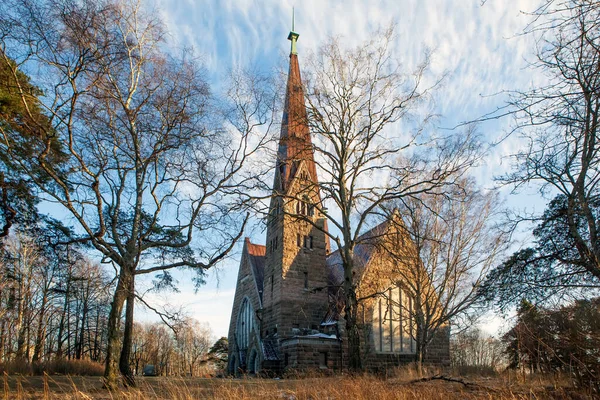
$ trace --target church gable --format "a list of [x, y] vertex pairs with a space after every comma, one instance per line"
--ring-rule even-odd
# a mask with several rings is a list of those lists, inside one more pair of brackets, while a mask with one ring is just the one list
[[[354, 272], [358, 277], [358, 281], [360, 282], [367, 269], [371, 259], [376, 255], [378, 240], [386, 234], [388, 227], [388, 222], [383, 222], [357, 238], [357, 243], [354, 249]], [[332, 286], [339, 286], [343, 283], [344, 276], [343, 265], [339, 249], [329, 255], [327, 259], [327, 264], [329, 280]]]
[[251, 243], [247, 238], [246, 241], [246, 254], [247, 260], [251, 270], [252, 274], [256, 287], [257, 294], [258, 294], [261, 306], [262, 308], [262, 303], [264, 279], [264, 272], [266, 252], [266, 246]]
[[232, 356], [237, 358], [238, 365], [245, 365], [246, 350], [248, 345], [258, 341], [259, 335], [258, 324], [256, 320], [255, 311], [262, 308], [262, 293], [264, 270], [265, 246], [254, 244], [246, 237], [242, 253], [236, 286], [236, 290], [233, 304], [228, 337]]
[[[315, 162], [311, 160], [301, 160], [295, 162], [296, 166], [291, 178], [288, 190], [288, 197], [297, 197], [297, 200], [309, 202], [313, 205], [320, 203], [320, 195], [316, 178], [314, 179], [311, 171], [310, 164]], [[304, 215], [308, 215], [308, 207], [306, 212], [302, 213], [296, 208], [296, 214]], [[314, 216], [314, 212], [309, 215]]]
[[[358, 297], [363, 299], [361, 302], [364, 348], [365, 355], [371, 354], [375, 357], [379, 354], [404, 354], [408, 356], [414, 353], [415, 347], [414, 337], [415, 325], [412, 316], [413, 299], [403, 283], [399, 268], [403, 268], [400, 262], [389, 255], [387, 249], [391, 247], [412, 248], [406, 235], [387, 220], [359, 237], [354, 252], [355, 272], [358, 284], [357, 291]], [[330, 255], [327, 261], [332, 288], [339, 288], [343, 281], [343, 267], [340, 254], [336, 251]], [[332, 290], [330, 294], [332, 305], [324, 324], [330, 323], [335, 314], [340, 321], [343, 308], [341, 293]]]

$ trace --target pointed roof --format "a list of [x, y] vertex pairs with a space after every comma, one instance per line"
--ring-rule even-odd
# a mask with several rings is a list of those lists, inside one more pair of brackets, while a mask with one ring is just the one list
[[[389, 221], [386, 220], [376, 226], [358, 237], [354, 249], [354, 257], [355, 272], [358, 276], [362, 276], [366, 267], [374, 253], [376, 249], [377, 240], [387, 232], [390, 225]], [[328, 279], [333, 286], [339, 286], [343, 282], [344, 274], [342, 259], [339, 248], [330, 254], [329, 254], [326, 261], [328, 270]]]
[[245, 242], [247, 249], [248, 253], [250, 256], [259, 257], [264, 257], [266, 254], [266, 246], [252, 243], [250, 240], [251, 239], [247, 237], [245, 238]]
[[251, 267], [253, 277], [254, 277], [260, 300], [262, 301], [262, 296], [264, 281], [264, 271], [266, 250], [266, 246], [252, 243], [248, 237], [246, 237], [243, 252], [247, 255], [249, 263]]
[[306, 161], [308, 172], [312, 181], [316, 182], [317, 178], [306, 109], [304, 99], [304, 93], [295, 43], [299, 35], [292, 31], [287, 38], [292, 41], [289, 71], [286, 92], [278, 154], [276, 189], [283, 191], [287, 190], [298, 169], [301, 162]]

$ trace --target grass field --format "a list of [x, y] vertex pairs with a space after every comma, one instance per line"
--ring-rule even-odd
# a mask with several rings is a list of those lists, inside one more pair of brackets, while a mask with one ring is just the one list
[[138, 389], [122, 389], [117, 392], [109, 392], [102, 388], [102, 379], [97, 377], [65, 376], [11, 376], [5, 375], [3, 379], [3, 398], [8, 399], [152, 399], [266, 399], [291, 400], [314, 399], [338, 399], [342, 400], [359, 399], [560, 399], [569, 398], [580, 399], [595, 398], [582, 392], [560, 386], [547, 379], [531, 379], [527, 382], [521, 383], [507, 377], [450, 380], [438, 379], [422, 381], [398, 378], [382, 379], [371, 376], [350, 377], [344, 376], [296, 379], [214, 379], [163, 377], [138, 377]]

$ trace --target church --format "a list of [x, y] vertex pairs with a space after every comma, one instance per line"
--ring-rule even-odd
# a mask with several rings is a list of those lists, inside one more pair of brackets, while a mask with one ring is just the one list
[[[299, 35], [292, 30], [287, 38], [291, 41], [290, 63], [274, 181], [266, 228], [266, 245], [253, 243], [246, 237], [241, 257], [228, 335], [229, 344], [228, 373], [279, 373], [289, 370], [340, 370], [346, 367], [348, 348], [344, 330], [343, 305], [339, 291], [344, 276], [339, 251], [331, 251], [328, 239], [326, 218], [312, 205], [321, 203], [316, 166], [312, 147], [296, 45]], [[363, 235], [354, 252], [358, 292], [386, 293], [382, 296], [369, 296], [361, 305], [361, 355], [365, 368], [378, 370], [414, 361], [415, 351], [415, 326], [412, 315], [413, 299], [394, 276], [394, 262], [375, 243], [393, 227], [384, 222]], [[449, 365], [449, 329], [445, 329], [431, 344], [426, 361]]]

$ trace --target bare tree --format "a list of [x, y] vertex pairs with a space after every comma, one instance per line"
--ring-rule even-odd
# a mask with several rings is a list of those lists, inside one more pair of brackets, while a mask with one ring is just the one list
[[37, 229], [29, 230], [29, 234], [36, 231], [38, 236], [30, 236], [20, 231], [20, 225], [15, 233], [4, 239], [0, 261], [0, 274], [4, 286], [0, 300], [0, 307], [3, 311], [0, 315], [0, 361], [7, 363], [17, 360], [22, 372], [35, 372], [39, 365], [51, 361], [69, 359], [88, 359], [99, 362], [102, 358], [98, 350], [105, 347], [106, 337], [101, 334], [106, 330], [106, 317], [109, 311], [107, 297], [111, 284], [102, 268], [81, 255], [73, 246], [57, 245], [55, 241], [60, 236], [48, 226], [43, 224]]
[[437, 335], [447, 335], [451, 324], [461, 329], [467, 328], [484, 300], [480, 288], [489, 270], [494, 267], [506, 248], [507, 240], [505, 232], [497, 228], [500, 206], [497, 193], [480, 191], [473, 179], [461, 179], [454, 190], [426, 193], [410, 199], [405, 199], [399, 209], [402, 219], [389, 219], [398, 223], [398, 239], [391, 241], [382, 241], [387, 253], [398, 261], [393, 272], [399, 276], [402, 284], [413, 297], [414, 304], [410, 312], [412, 319], [415, 323], [416, 361], [420, 366], [426, 357], [428, 348]]
[[431, 93], [441, 82], [437, 79], [427, 86], [425, 77], [430, 61], [429, 54], [425, 54], [424, 60], [412, 73], [404, 73], [400, 62], [392, 56], [393, 28], [373, 35], [372, 39], [348, 50], [338, 39], [330, 39], [309, 59], [306, 77], [307, 120], [316, 142], [312, 147], [320, 176], [318, 187], [311, 186], [312, 178], [307, 176], [305, 188], [294, 199], [303, 203], [305, 197], [313, 200], [316, 189], [321, 193], [322, 199], [309, 206], [328, 221], [325, 225], [302, 212], [297, 217], [326, 232], [340, 252], [344, 273], [343, 289], [345, 322], [349, 345], [350, 368], [361, 369], [360, 337], [357, 322], [358, 304], [354, 268], [354, 251], [362, 235], [382, 213], [382, 207], [394, 200], [408, 199], [417, 194], [448, 185], [474, 162], [479, 150], [473, 130], [452, 138], [433, 135], [428, 129], [432, 116], [428, 114], [419, 120], [417, 114], [431, 97]]
[[473, 328], [461, 332], [451, 338], [451, 345], [452, 365], [456, 367], [468, 367], [489, 368], [494, 371], [507, 365], [507, 359], [505, 354], [505, 347], [501, 340], [484, 332], [477, 328]]
[[206, 358], [211, 347], [211, 334], [210, 327], [197, 321], [189, 318], [177, 332], [176, 337], [178, 348], [183, 366], [182, 370], [187, 372], [190, 376], [198, 376], [197, 370], [201, 361]]
[[[17, 68], [35, 67], [40, 72], [32, 80], [43, 90], [42, 109], [49, 118], [52, 129], [40, 130], [32, 158], [11, 154], [49, 200], [65, 208], [77, 223], [80, 242], [89, 242], [114, 268], [117, 281], [108, 321], [108, 337], [105, 375], [107, 387], [115, 388], [118, 376], [117, 361], [120, 352], [119, 369], [128, 385], [135, 384], [129, 365], [135, 293], [135, 278], [142, 274], [154, 274], [163, 285], [174, 284], [170, 271], [175, 268], [187, 267], [196, 273], [195, 282], [200, 285], [205, 271], [227, 256], [241, 235], [248, 216], [242, 213], [240, 206], [250, 188], [251, 176], [242, 174], [244, 162], [263, 142], [261, 138], [250, 141], [251, 133], [265, 121], [256, 118], [241, 132], [229, 124], [224, 128], [207, 116], [214, 115], [209, 89], [200, 66], [189, 50], [174, 54], [168, 52], [162, 23], [139, 3], [95, 0], [41, 1], [16, 0], [3, 3], [1, 26], [11, 28], [2, 32], [3, 63], [17, 75]], [[60, 166], [50, 162], [49, 150], [56, 136], [65, 145], [68, 161]], [[123, 341], [119, 322], [126, 302]]]
[[9, 239], [5, 247], [5, 261], [4, 277], [9, 283], [9, 296], [7, 309], [14, 309], [13, 315], [14, 321], [14, 332], [16, 339], [15, 359], [22, 363], [30, 361], [30, 342], [29, 337], [31, 333], [30, 328], [33, 324], [34, 310], [35, 281], [39, 266], [43, 262], [42, 253], [33, 239], [20, 235]]
[[134, 371], [138, 374], [142, 373], [143, 365], [153, 365], [157, 374], [162, 375], [201, 376], [207, 373], [211, 368], [207, 363], [212, 340], [210, 327], [206, 324], [191, 318], [187, 318], [172, 328], [162, 322], [150, 323], [135, 323], [134, 328], [134, 351], [130, 360]]
[[506, 107], [488, 117], [494, 118], [508, 114], [514, 118], [513, 131], [519, 133], [524, 144], [521, 151], [513, 155], [513, 171], [502, 178], [503, 182], [514, 186], [516, 190], [524, 186], [535, 186], [542, 195], [553, 198], [543, 214], [531, 216], [515, 215], [516, 222], [531, 221], [539, 223], [533, 232], [535, 241], [532, 246], [516, 253], [495, 271], [489, 283], [490, 290], [495, 290], [501, 306], [518, 304], [524, 295], [530, 300], [543, 301], [561, 295], [581, 295], [582, 291], [597, 290], [600, 285], [600, 239], [599, 235], [600, 191], [600, 162], [598, 132], [600, 116], [600, 7], [597, 2], [582, 0], [545, 0], [533, 14], [533, 20], [523, 32], [536, 38], [535, 59], [531, 65], [544, 79], [544, 83], [530, 90], [510, 92], [510, 100]]

